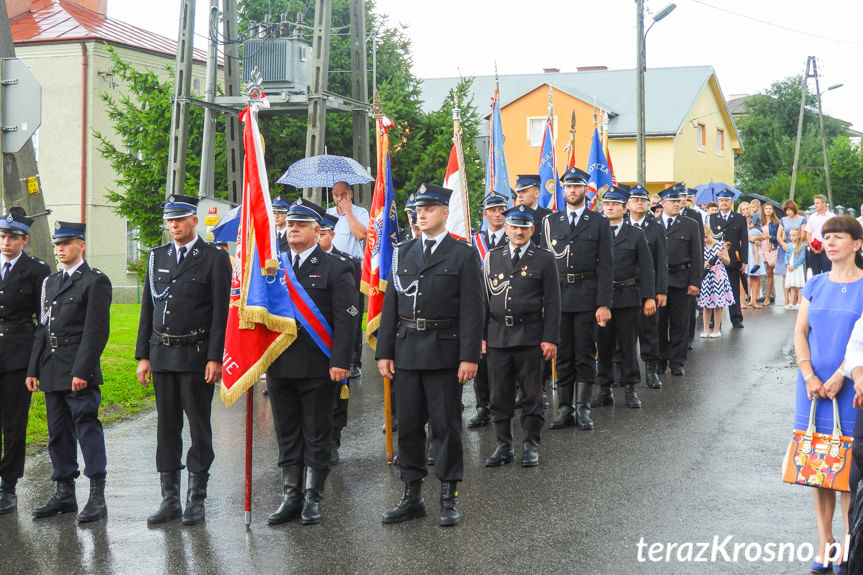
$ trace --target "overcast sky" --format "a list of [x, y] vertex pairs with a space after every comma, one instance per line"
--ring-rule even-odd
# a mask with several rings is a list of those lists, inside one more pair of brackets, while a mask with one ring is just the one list
[[[821, 90], [838, 83], [845, 85], [822, 96], [824, 111], [863, 130], [863, 77], [861, 73], [863, 4], [860, 0], [711, 0], [676, 0], [676, 10], [654, 26], [647, 38], [647, 67], [713, 65], [725, 96], [763, 91], [774, 81], [803, 72], [808, 55], [817, 56]], [[579, 66], [604, 65], [611, 69], [634, 68], [636, 45], [636, 5], [634, 0], [439, 0], [430, 3], [413, 0], [376, 0], [378, 13], [387, 14], [392, 25], [403, 25], [413, 44], [414, 73], [420, 77], [493, 74], [496, 62], [500, 74], [538, 72], [549, 66], [572, 72]], [[176, 39], [180, 0], [150, 0], [146, 2], [108, 0], [108, 15]], [[198, 34], [206, 35], [206, 14], [209, 2], [197, 0]], [[647, 27], [653, 15], [669, 3], [664, 0], [645, 0]], [[205, 49], [205, 39], [198, 36], [196, 44]], [[336, 27], [348, 22], [333, 22]]]

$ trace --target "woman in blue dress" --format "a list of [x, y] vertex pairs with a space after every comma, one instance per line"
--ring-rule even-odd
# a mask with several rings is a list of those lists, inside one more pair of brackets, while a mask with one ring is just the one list
[[[800, 229], [802, 234], [805, 230], [806, 218], [800, 214], [796, 203], [792, 200], [787, 200], [783, 202], [782, 209], [785, 216], [781, 218], [779, 229], [777, 233], [777, 239], [779, 243], [779, 252], [776, 259], [781, 262], [785, 261], [786, 256], [785, 251], [790, 248], [790, 230], [795, 228]], [[785, 269], [780, 270], [780, 266], [777, 266], [775, 273], [779, 273], [783, 274], [783, 289], [785, 302], [784, 305], [787, 306], [791, 303], [789, 299], [789, 290], [785, 285], [785, 281], [784, 277]]]
[[[816, 432], [832, 434], [834, 425], [832, 399], [836, 398], [839, 408], [842, 435], [850, 435], [855, 428], [856, 412], [853, 406], [854, 389], [852, 381], [844, 376], [842, 366], [846, 348], [855, 323], [863, 311], [863, 259], [859, 254], [863, 241], [863, 228], [852, 216], [838, 216], [826, 221], [823, 230], [825, 251], [832, 263], [832, 271], [811, 278], [804, 287], [794, 333], [795, 352], [799, 369], [796, 397], [795, 429], [807, 429], [812, 400], [816, 402]], [[829, 572], [830, 566], [823, 565], [822, 553], [833, 540], [832, 524], [837, 492], [828, 489], [814, 488], [813, 493], [819, 539], [816, 561], [812, 566], [813, 572]], [[848, 518], [850, 494], [842, 492], [841, 499], [845, 533], [849, 531]], [[844, 536], [837, 541], [845, 541]]]

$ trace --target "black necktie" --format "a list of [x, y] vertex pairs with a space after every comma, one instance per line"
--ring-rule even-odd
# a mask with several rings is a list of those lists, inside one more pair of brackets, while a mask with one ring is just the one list
[[613, 230], [614, 237], [615, 235], [616, 237], [620, 226], [612, 226]]
[[515, 248], [513, 254], [512, 260], [512, 264], [513, 268], [515, 268], [520, 258], [520, 248]]
[[674, 221], [674, 218], [668, 218], [666, 221], [666, 229], [669, 229], [672, 225]]
[[635, 227], [640, 229], [641, 227], [641, 223], [633, 223], [632, 225]]
[[11, 267], [11, 262], [7, 261], [4, 265], [2, 279], [6, 280], [10, 271]]
[[178, 264], [181, 264], [185, 258], [186, 253], [188, 249], [184, 246], [179, 249], [179, 255]]
[[431, 258], [432, 252], [432, 247], [436, 244], [435, 240], [431, 239], [427, 239], [423, 241], [425, 246], [424, 254], [424, 258], [426, 261]]
[[577, 212], [572, 212], [571, 215], [571, 226], [573, 229], [577, 226], [578, 216]]
[[495, 247], [496, 243], [496, 234], [490, 234], [489, 237], [490, 241], [489, 242], [489, 249], [493, 249]]
[[296, 254], [294, 257], [293, 263], [292, 267], [296, 274], [299, 270], [300, 266], [300, 255]]
[[60, 289], [63, 289], [68, 282], [70, 278], [68, 274], [64, 271], [61, 276]]

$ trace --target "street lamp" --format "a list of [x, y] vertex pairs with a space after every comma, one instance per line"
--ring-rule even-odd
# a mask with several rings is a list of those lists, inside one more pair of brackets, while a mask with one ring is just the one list
[[637, 142], [637, 182], [646, 187], [645, 140], [645, 100], [644, 77], [646, 66], [646, 51], [645, 47], [647, 34], [654, 24], [669, 15], [677, 6], [673, 3], [668, 5], [661, 10], [653, 17], [652, 22], [645, 32], [644, 27], [644, 0], [636, 0], [637, 8], [637, 63], [636, 67], [637, 83], [637, 132], [636, 136]]

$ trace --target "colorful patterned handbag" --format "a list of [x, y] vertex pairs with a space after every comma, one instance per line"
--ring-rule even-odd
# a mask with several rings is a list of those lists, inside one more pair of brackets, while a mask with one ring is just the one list
[[783, 482], [848, 492], [853, 438], [841, 435], [841, 428], [837, 400], [833, 398], [834, 426], [833, 435], [815, 432], [816, 399], [812, 399], [808, 429], [806, 431], [796, 430], [788, 448], [783, 465]]

